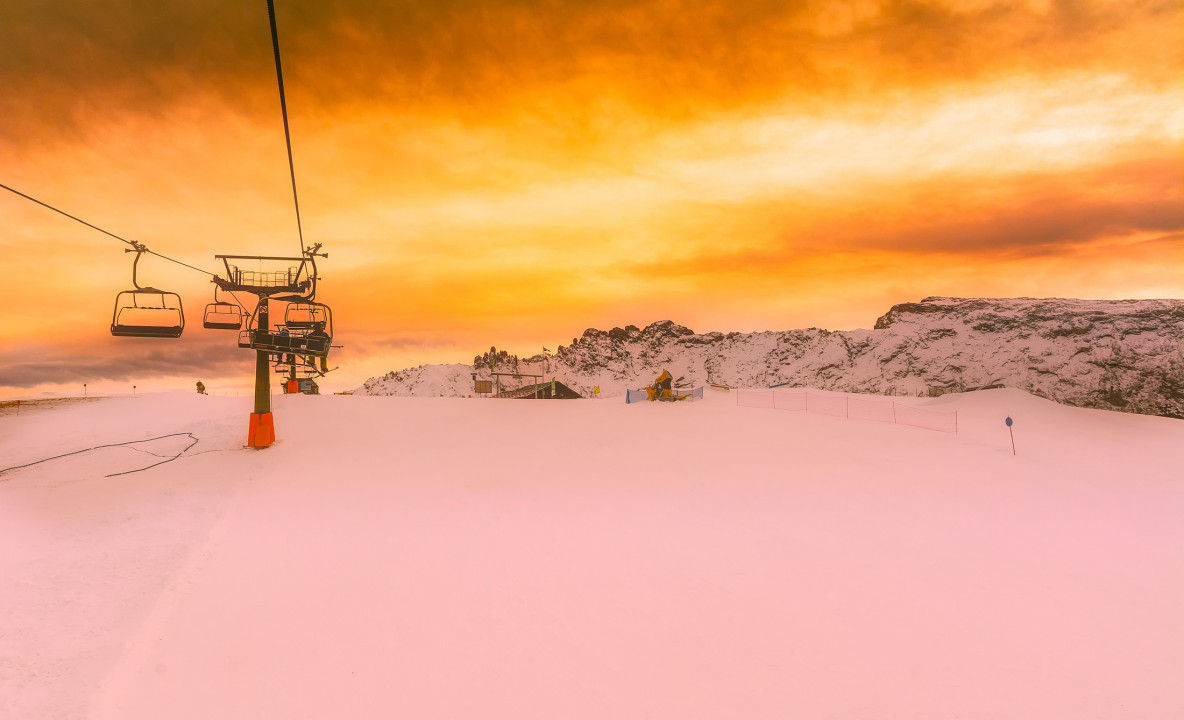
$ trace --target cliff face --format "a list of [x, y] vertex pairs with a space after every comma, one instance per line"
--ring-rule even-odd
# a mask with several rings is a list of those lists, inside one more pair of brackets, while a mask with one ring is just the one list
[[[874, 329], [837, 332], [815, 329], [749, 333], [698, 333], [669, 321], [607, 330], [589, 329], [550, 358], [528, 357], [520, 362], [523, 372], [545, 372], [587, 396], [596, 384], [606, 396], [643, 386], [665, 368], [688, 384], [716, 383], [742, 387], [761, 387], [782, 383], [842, 391], [917, 395], [937, 388], [952, 392], [995, 385], [1019, 388], [1069, 405], [1184, 417], [1184, 300], [1096, 301], [1049, 299], [977, 299], [927, 298], [921, 302], [898, 304], [876, 321]], [[415, 395], [414, 388], [432, 386], [434, 394], [466, 395], [472, 392], [468, 366], [422, 366], [405, 382], [387, 377], [368, 380], [358, 393]], [[436, 380], [423, 377], [432, 368], [449, 369]], [[457, 382], [445, 391], [446, 374]]]

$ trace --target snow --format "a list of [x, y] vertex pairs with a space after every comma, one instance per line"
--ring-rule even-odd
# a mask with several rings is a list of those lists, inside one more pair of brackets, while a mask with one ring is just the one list
[[[473, 393], [473, 371], [470, 366], [462, 364], [429, 364], [392, 372], [379, 378], [371, 378], [361, 387], [354, 390], [355, 394], [379, 394], [406, 397], [464, 397]], [[367, 391], [380, 386], [387, 392], [371, 393]]]
[[[178, 393], [115, 398], [0, 416], [0, 469], [100, 444], [189, 432], [200, 441], [177, 460], [139, 473], [107, 476], [169, 458], [191, 442], [183, 436], [77, 454], [0, 475], [0, 718], [482, 717], [1176, 718], [1184, 715], [1178, 677], [1184, 668], [1184, 488], [1184, 421], [1066, 407], [1013, 390], [994, 390], [894, 402], [959, 415], [958, 434], [803, 412], [738, 406], [734, 393], [711, 391], [703, 402], [626, 405], [620, 399], [543, 402], [480, 399], [276, 396], [276, 446], [244, 451], [249, 399]], [[1013, 416], [1017, 455], [1012, 457], [1005, 416]]]

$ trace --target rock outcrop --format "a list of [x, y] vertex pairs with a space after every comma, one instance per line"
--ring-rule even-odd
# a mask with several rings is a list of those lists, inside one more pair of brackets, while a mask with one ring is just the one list
[[[664, 368], [688, 384], [718, 383], [738, 387], [763, 387], [780, 384], [853, 392], [914, 395], [998, 386], [1014, 387], [1069, 405], [1184, 417], [1184, 300], [1093, 301], [1061, 299], [965, 299], [933, 297], [893, 306], [870, 330], [834, 331], [815, 329], [745, 333], [698, 333], [670, 321], [607, 330], [589, 329], [551, 357], [514, 358], [523, 372], [545, 372], [587, 396], [595, 384], [608, 396], [647, 384]], [[479, 362], [475, 365], [425, 366], [367, 381], [357, 392], [372, 394], [425, 394], [466, 395], [472, 392], [470, 372], [488, 372]]]

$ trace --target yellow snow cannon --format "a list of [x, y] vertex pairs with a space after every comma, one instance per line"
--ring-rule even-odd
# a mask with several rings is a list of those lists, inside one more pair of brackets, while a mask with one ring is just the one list
[[657, 377], [652, 385], [645, 388], [649, 401], [679, 401], [691, 396], [690, 393], [680, 395], [676, 394], [675, 390], [672, 386], [674, 381], [668, 371], [664, 371]]

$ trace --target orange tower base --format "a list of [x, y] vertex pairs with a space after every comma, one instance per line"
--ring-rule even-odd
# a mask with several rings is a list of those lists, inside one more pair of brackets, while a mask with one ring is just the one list
[[275, 441], [273, 418], [271, 411], [266, 413], [251, 413], [250, 418], [248, 441], [248, 446], [256, 448], [267, 448]]

